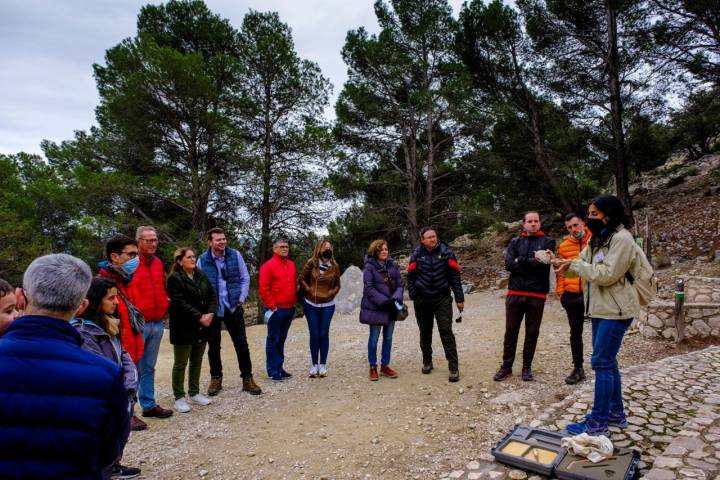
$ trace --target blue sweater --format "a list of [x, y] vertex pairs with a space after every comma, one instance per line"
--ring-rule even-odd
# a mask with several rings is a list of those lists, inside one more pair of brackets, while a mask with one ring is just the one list
[[79, 334], [68, 322], [44, 316], [23, 316], [13, 322], [0, 340], [0, 478], [21, 479], [101, 479], [101, 469], [113, 463], [121, 452], [129, 433], [129, 419], [128, 402], [120, 368], [109, 361], [81, 348], [82, 340]]

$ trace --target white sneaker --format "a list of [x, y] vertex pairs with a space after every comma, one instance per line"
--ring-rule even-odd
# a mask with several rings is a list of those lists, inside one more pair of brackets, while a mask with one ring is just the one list
[[185, 398], [183, 397], [184, 398], [180, 398], [175, 401], [175, 408], [177, 412], [181, 413], [185, 413], [190, 412], [191, 408], [188, 404]]
[[318, 375], [321, 377], [326, 377], [327, 375], [327, 368], [326, 364], [320, 364], [318, 367]]
[[208, 405], [212, 403], [210, 399], [209, 399], [205, 396], [199, 393], [198, 394], [190, 397], [189, 398], [190, 403], [198, 405], [204, 406]]
[[318, 374], [318, 365], [313, 365], [310, 370], [309, 375], [310, 378], [316, 378], [316, 377]]

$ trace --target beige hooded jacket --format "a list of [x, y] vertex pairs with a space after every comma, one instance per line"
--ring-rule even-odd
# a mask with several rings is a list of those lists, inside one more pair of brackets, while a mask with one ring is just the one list
[[634, 288], [625, 276], [635, 258], [636, 253], [634, 239], [629, 231], [621, 224], [605, 243], [593, 252], [590, 245], [583, 249], [579, 257], [572, 262], [566, 274], [570, 278], [580, 276], [585, 282], [584, 296], [586, 308], [586, 314], [592, 318], [611, 319], [619, 320], [637, 318], [640, 312], [640, 306], [637, 294]]

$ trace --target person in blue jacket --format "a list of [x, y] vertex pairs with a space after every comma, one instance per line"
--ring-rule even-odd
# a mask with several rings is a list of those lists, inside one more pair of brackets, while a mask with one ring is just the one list
[[363, 296], [361, 301], [360, 322], [369, 325], [368, 349], [369, 377], [370, 381], [377, 381], [379, 377], [377, 366], [377, 345], [381, 330], [383, 336], [381, 352], [380, 374], [392, 378], [397, 378], [397, 372], [390, 367], [393, 332], [398, 313], [402, 308], [403, 296], [403, 284], [398, 267], [390, 256], [387, 242], [381, 238], [372, 242], [366, 255], [363, 276]]
[[92, 276], [90, 269], [83, 261], [66, 254], [54, 254], [40, 257], [33, 261], [24, 274], [23, 287], [27, 301], [24, 313], [8, 327], [0, 342], [0, 478], [93, 480], [103, 478], [102, 471], [114, 463], [122, 451], [129, 434], [129, 413], [127, 396], [120, 367], [81, 348], [82, 337], [68, 322], [85, 300]]

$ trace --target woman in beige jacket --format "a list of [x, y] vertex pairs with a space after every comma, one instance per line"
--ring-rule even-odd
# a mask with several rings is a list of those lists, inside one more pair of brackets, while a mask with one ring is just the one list
[[570, 277], [580, 276], [587, 284], [584, 290], [585, 316], [592, 319], [592, 334], [593, 350], [591, 364], [596, 376], [595, 381], [594, 403], [591, 413], [580, 422], [568, 425], [567, 430], [572, 435], [587, 433], [591, 435], [608, 435], [608, 425], [626, 429], [628, 425], [625, 415], [622, 398], [621, 379], [617, 363], [617, 356], [625, 332], [641, 309], [637, 294], [626, 275], [635, 259], [636, 251], [633, 237], [626, 228], [629, 222], [623, 205], [617, 197], [610, 195], [603, 195], [593, 199], [588, 209], [587, 226], [593, 235], [589, 245], [583, 250], [578, 258], [573, 260], [554, 259], [552, 263], [558, 273]]

